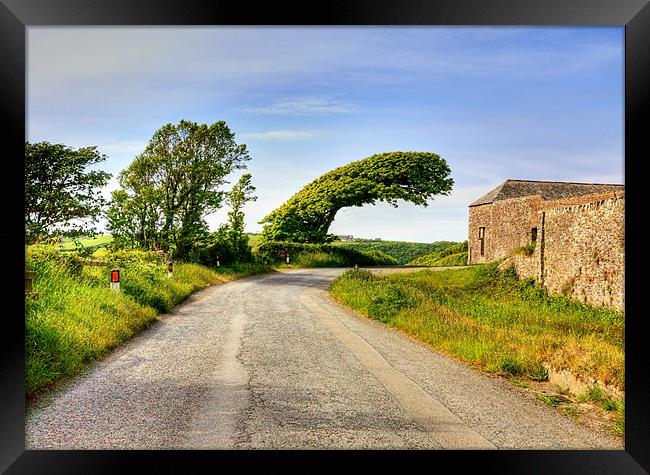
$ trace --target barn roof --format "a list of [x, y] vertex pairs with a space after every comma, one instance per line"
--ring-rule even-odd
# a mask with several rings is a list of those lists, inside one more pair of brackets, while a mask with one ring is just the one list
[[567, 182], [542, 181], [524, 180], [518, 180], [508, 179], [498, 186], [470, 204], [469, 207], [492, 203], [497, 201], [536, 195], [540, 196], [545, 200], [551, 200], [569, 198], [584, 195], [620, 191], [624, 191], [624, 185], [616, 184], [581, 183]]

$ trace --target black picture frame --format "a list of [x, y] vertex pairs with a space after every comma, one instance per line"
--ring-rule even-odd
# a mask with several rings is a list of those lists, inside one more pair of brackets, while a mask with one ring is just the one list
[[[2, 189], [4, 226], [0, 227], [0, 239], [3, 252], [3, 302], [5, 306], [3, 325], [0, 420], [0, 469], [9, 473], [105, 473], [155, 470], [166, 473], [240, 469], [253, 464], [267, 471], [305, 471], [359, 468], [409, 469], [417, 464], [419, 469], [456, 473], [471, 470], [481, 473], [626, 473], [647, 473], [650, 469], [650, 411], [648, 407], [649, 353], [643, 328], [643, 282], [640, 230], [641, 213], [642, 165], [648, 151], [648, 135], [641, 125], [648, 115], [650, 100], [650, 0], [462, 0], [399, 0], [364, 0], [329, 2], [266, 2], [260, 5], [212, 0], [142, 0], [129, 2], [113, 0], [0, 0], [0, 122], [7, 138], [3, 142], [3, 164], [7, 172]], [[24, 450], [24, 321], [18, 318], [24, 310], [23, 290], [20, 277], [24, 271], [23, 221], [18, 203], [24, 194], [21, 158], [24, 154], [26, 87], [26, 27], [38, 25], [446, 25], [617, 25], [625, 27], [625, 172], [626, 196], [626, 323], [626, 430], [624, 450], [594, 451], [499, 450], [495, 451], [265, 451], [254, 452], [208, 451], [46, 451]]]

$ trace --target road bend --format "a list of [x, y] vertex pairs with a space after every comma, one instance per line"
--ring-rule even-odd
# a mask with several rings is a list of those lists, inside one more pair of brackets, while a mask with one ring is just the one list
[[31, 407], [26, 419], [26, 449], [263, 449], [286, 448], [489, 449], [622, 449], [620, 440], [591, 431], [513, 388], [507, 381], [478, 372], [381, 323], [356, 315], [332, 300], [326, 289], [343, 269], [299, 269], [251, 277], [204, 289], [81, 374]]

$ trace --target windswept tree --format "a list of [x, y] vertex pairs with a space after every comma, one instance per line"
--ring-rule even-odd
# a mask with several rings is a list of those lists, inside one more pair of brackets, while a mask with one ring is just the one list
[[334, 236], [327, 233], [338, 211], [342, 208], [375, 203], [382, 200], [397, 208], [399, 199], [427, 207], [427, 201], [436, 195], [447, 195], [452, 188], [453, 180], [449, 175], [451, 171], [446, 161], [434, 153], [424, 152], [388, 152], [374, 155], [338, 168], [326, 173], [310, 183], [262, 220], [260, 224], [267, 223], [262, 232], [263, 240], [284, 240], [309, 243], [320, 243], [333, 240]]
[[122, 189], [113, 193], [113, 199], [107, 214], [108, 226], [118, 243], [145, 248], [155, 247], [167, 251], [172, 251], [176, 258], [183, 258], [187, 256], [197, 238], [207, 234], [207, 224], [204, 218], [221, 207], [227, 193], [220, 188], [226, 183], [226, 176], [235, 170], [245, 168], [245, 162], [250, 159], [246, 146], [235, 142], [235, 135], [222, 120], [209, 125], [182, 120], [177, 124], [166, 124], [156, 131], [145, 149], [119, 176], [119, 182]]
[[111, 175], [106, 172], [98, 170], [88, 170], [88, 167], [106, 160], [106, 156], [99, 153], [96, 146], [84, 147], [75, 149], [62, 144], [53, 144], [46, 141], [37, 143], [25, 143], [25, 235], [27, 244], [33, 243], [55, 235], [73, 237], [84, 235], [91, 235], [97, 231], [93, 226], [97, 221], [106, 203], [101, 194], [101, 188], [107, 185]]

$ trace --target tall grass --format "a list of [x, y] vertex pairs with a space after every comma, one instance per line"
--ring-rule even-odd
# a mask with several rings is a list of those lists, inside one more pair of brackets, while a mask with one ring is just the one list
[[346, 272], [333, 283], [331, 291], [338, 300], [367, 315], [410, 333], [440, 350], [490, 372], [498, 372], [542, 381], [549, 376], [542, 363], [547, 363], [558, 369], [566, 369], [586, 380], [597, 380], [624, 390], [624, 319], [621, 313], [610, 309], [593, 307], [561, 296], [550, 296], [531, 281], [519, 281], [513, 273], [497, 271], [495, 263], [464, 269], [441, 271], [422, 271], [384, 276], [377, 276], [365, 271], [355, 270]]
[[35, 245], [26, 247], [26, 268], [37, 272], [32, 287], [39, 297], [35, 300], [28, 297], [25, 301], [26, 333], [25, 337], [26, 365], [26, 391], [29, 396], [65, 377], [80, 372], [89, 362], [99, 359], [107, 352], [140, 331], [153, 321], [159, 312], [167, 312], [193, 292], [219, 282], [225, 282], [241, 276], [267, 271], [269, 267], [258, 264], [241, 264], [216, 271], [196, 264], [179, 263], [174, 266], [173, 278], [167, 278], [166, 264], [155, 254], [139, 251], [122, 251], [102, 254], [102, 260], [120, 267], [121, 292], [115, 293], [109, 289], [109, 267], [94, 267], [79, 265], [82, 261], [72, 253], [59, 253], [54, 246]]

